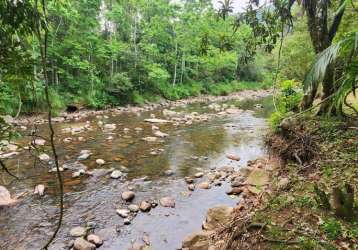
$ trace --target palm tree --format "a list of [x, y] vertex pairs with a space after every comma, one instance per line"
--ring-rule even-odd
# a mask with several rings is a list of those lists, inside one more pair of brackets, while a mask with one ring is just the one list
[[324, 79], [326, 79], [327, 75], [332, 74], [337, 77], [333, 77], [333, 91], [331, 95], [323, 98], [322, 103], [328, 103], [327, 110], [331, 112], [337, 111], [340, 115], [344, 115], [343, 110], [343, 104], [344, 104], [354, 111], [355, 114], [358, 115], [358, 111], [346, 101], [347, 97], [350, 93], [356, 94], [355, 92], [358, 87], [358, 32], [352, 32], [348, 34], [341, 40], [327, 48], [317, 55], [316, 59], [313, 63], [306, 76], [304, 82], [304, 89], [317, 89], [319, 85], [324, 83]]
[[224, 1], [219, 1], [220, 6], [221, 5], [218, 11], [218, 15], [224, 20], [226, 20], [226, 17], [230, 14], [228, 13], [233, 13], [234, 9], [233, 4], [233, 0], [222, 0]]

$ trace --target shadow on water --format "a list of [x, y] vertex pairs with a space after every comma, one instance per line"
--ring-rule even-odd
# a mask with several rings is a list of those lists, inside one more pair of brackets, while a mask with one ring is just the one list
[[[71, 171], [63, 171], [65, 183], [65, 213], [63, 226], [58, 238], [51, 249], [66, 249], [66, 245], [71, 239], [68, 234], [71, 227], [92, 222], [96, 223], [95, 233], [104, 238], [105, 242], [101, 249], [127, 249], [133, 241], [141, 242], [144, 233], [148, 233], [153, 249], [177, 249], [185, 236], [194, 231], [199, 230], [208, 208], [220, 204], [234, 205], [239, 201], [224, 194], [229, 187], [226, 182], [220, 187], [213, 187], [209, 190], [199, 190], [189, 193], [183, 178], [196, 172], [226, 166], [239, 167], [245, 165], [247, 161], [264, 156], [266, 152], [262, 138], [267, 128], [265, 119], [272, 111], [271, 96], [258, 101], [252, 100], [240, 102], [234, 101], [226, 102], [227, 105], [233, 105], [248, 111], [238, 114], [219, 117], [204, 123], [196, 123], [192, 125], [175, 127], [170, 125], [160, 125], [160, 130], [171, 136], [152, 143], [145, 142], [141, 138], [153, 135], [151, 125], [143, 122], [151, 113], [144, 113], [139, 115], [125, 114], [103, 118], [88, 118], [93, 129], [72, 137], [85, 137], [85, 141], [76, 140], [68, 144], [62, 142], [68, 135], [61, 133], [61, 129], [69, 124], [56, 124], [56, 132], [60, 135], [57, 142], [60, 158], [73, 163], [82, 149], [89, 149], [93, 153], [89, 159], [81, 162], [91, 170], [101, 168], [112, 168], [119, 169], [124, 166], [129, 170], [126, 180], [120, 181], [111, 179], [107, 176], [83, 176], [77, 179], [71, 178]], [[21, 176], [25, 176], [27, 180], [6, 185], [9, 181], [4, 177], [0, 183], [8, 187], [13, 194], [28, 190], [30, 193], [37, 184], [43, 184], [47, 187], [45, 196], [41, 198], [31, 195], [26, 196], [19, 204], [12, 208], [0, 211], [0, 249], [39, 249], [51, 233], [57, 217], [58, 209], [56, 205], [56, 182], [53, 173], [48, 173], [49, 167], [33, 163], [33, 157], [22, 152], [18, 157], [7, 162], [11, 169]], [[176, 199], [176, 209], [168, 209], [159, 206], [148, 213], [139, 213], [129, 226], [123, 226], [123, 220], [115, 214], [116, 209], [129, 206], [120, 199], [121, 191], [131, 188], [137, 193], [133, 203], [139, 204], [144, 199], [157, 199], [170, 195]], [[174, 109], [178, 111], [205, 113], [214, 112], [208, 108], [208, 103], [198, 103]], [[114, 131], [105, 133], [97, 125], [99, 119], [107, 123], [116, 123], [118, 128]], [[225, 155], [229, 153], [239, 155], [242, 159], [239, 163], [228, 160]], [[107, 163], [101, 167], [97, 166], [94, 160], [99, 158], [104, 159]], [[175, 174], [169, 177], [164, 175], [166, 170], [172, 170]], [[160, 109], [155, 112], [156, 117], [163, 117]], [[135, 131], [135, 127], [142, 127], [143, 131]], [[42, 133], [46, 134], [46, 129], [42, 126]], [[264, 107], [254, 107], [260, 103]], [[107, 140], [110, 135], [113, 140]], [[124, 132], [127, 127], [129, 132]]]

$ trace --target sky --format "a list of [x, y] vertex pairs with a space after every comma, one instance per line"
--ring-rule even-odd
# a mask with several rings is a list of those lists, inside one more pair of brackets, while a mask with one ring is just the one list
[[[242, 8], [246, 6], [247, 0], [233, 0], [233, 4], [234, 10], [235, 13], [241, 10], [242, 10]], [[216, 7], [220, 6], [218, 2], [221, 0], [212, 0], [214, 7], [214, 8], [218, 8]]]

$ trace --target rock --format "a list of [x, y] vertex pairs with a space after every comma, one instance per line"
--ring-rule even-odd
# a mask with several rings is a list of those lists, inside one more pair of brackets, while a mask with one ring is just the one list
[[165, 138], [163, 137], [168, 137], [169, 135], [158, 130], [154, 132], [154, 135], [158, 137]]
[[135, 213], [139, 211], [139, 206], [135, 205], [136, 204], [132, 204], [128, 206], [128, 210], [131, 212]]
[[35, 145], [44, 146], [46, 142], [44, 139], [36, 139], [33, 141]]
[[252, 168], [246, 167], [240, 167], [238, 171], [240, 171], [238, 172], [244, 176], [248, 176], [252, 170]]
[[81, 170], [85, 171], [87, 170], [87, 166], [79, 162], [76, 162], [72, 163], [66, 163], [62, 165], [62, 168], [65, 170], [70, 170], [77, 171]]
[[289, 179], [287, 177], [283, 177], [285, 178], [280, 179], [277, 185], [279, 189], [283, 190], [287, 188], [289, 184]]
[[74, 243], [73, 249], [74, 248], [76, 250], [94, 250], [96, 249], [96, 245], [93, 244], [89, 242], [82, 238], [77, 238]]
[[131, 224], [131, 220], [127, 218], [126, 217], [123, 221], [124, 225], [130, 225]]
[[39, 194], [37, 195], [42, 196], [44, 195], [45, 187], [44, 185], [40, 184], [36, 186], [34, 190], [34, 194]]
[[87, 236], [87, 241], [94, 244], [98, 247], [102, 245], [103, 244], [103, 240], [98, 236], [94, 234], [91, 234]]
[[163, 173], [167, 176], [171, 176], [175, 174], [175, 171], [171, 170], [167, 170]]
[[262, 169], [253, 169], [248, 176], [247, 180], [246, 180], [245, 184], [256, 186], [260, 186], [267, 185], [269, 181], [269, 177], [268, 172]]
[[207, 230], [213, 230], [217, 228], [229, 225], [233, 218], [233, 211], [234, 211], [233, 207], [223, 206], [216, 206], [218, 207], [210, 208], [208, 211], [206, 219], [204, 223], [203, 224], [203, 228]]
[[123, 200], [128, 201], [130, 201], [134, 199], [135, 195], [136, 194], [132, 191], [127, 191], [123, 192], [121, 196]]
[[232, 154], [227, 154], [226, 157], [231, 160], [238, 161], [240, 161], [240, 157]]
[[151, 203], [150, 203], [146, 201], [143, 201], [141, 202], [139, 207], [142, 212], [149, 212], [151, 208]]
[[169, 197], [164, 197], [160, 199], [160, 204], [164, 207], [169, 207], [174, 208], [175, 206], [175, 199], [171, 197], [167, 196]]
[[195, 189], [195, 185], [194, 184], [190, 184], [189, 183], [188, 188], [190, 191], [194, 191]]
[[229, 195], [236, 195], [240, 194], [245, 190], [241, 187], [235, 187], [231, 188], [229, 191], [225, 192]]
[[122, 172], [128, 173], [129, 171], [129, 169], [128, 168], [124, 166], [121, 166], [119, 167]]
[[192, 184], [194, 181], [192, 178], [188, 177], [184, 177], [185, 182], [188, 184]]
[[118, 209], [117, 208], [116, 213], [123, 218], [127, 218], [129, 215], [130, 211], [127, 209]]
[[203, 182], [198, 184], [198, 188], [203, 189], [210, 189], [210, 184], [207, 182]]
[[149, 142], [156, 142], [157, 141], [157, 137], [145, 137], [141, 139], [144, 141]]
[[242, 181], [238, 180], [236, 180], [234, 179], [231, 183], [231, 187], [240, 187], [244, 185]]
[[162, 119], [159, 119], [153, 118], [151, 119], [147, 119], [143, 120], [146, 122], [153, 123], [170, 123], [170, 121]]
[[140, 132], [143, 131], [143, 128], [137, 127], [134, 129], [136, 132]]
[[87, 232], [85, 228], [80, 226], [76, 227], [75, 227], [70, 230], [70, 235], [73, 237], [81, 237], [85, 236]]
[[106, 162], [102, 159], [96, 159], [96, 163], [99, 165], [104, 165], [105, 163]]
[[115, 130], [116, 128], [116, 124], [105, 124], [103, 128], [106, 130]]
[[51, 157], [50, 159], [50, 156], [44, 153], [39, 155], [39, 159], [42, 161], [50, 161]]
[[89, 153], [83, 153], [79, 155], [77, 159], [80, 160], [85, 160], [89, 158], [91, 154]]
[[145, 248], [145, 246], [137, 242], [135, 242], [132, 246], [130, 250], [144, 250]]
[[83, 169], [79, 170], [75, 172], [72, 173], [72, 178], [76, 178], [84, 174], [85, 172], [85, 170], [81, 170]]
[[114, 179], [117, 179], [121, 177], [122, 176], [122, 172], [118, 170], [114, 170], [111, 174], [110, 177]]
[[72, 142], [73, 139], [70, 137], [66, 137], [68, 138], [64, 138], [63, 141], [64, 143], [68, 143]]
[[153, 124], [151, 128], [154, 132], [154, 130], [159, 130], [159, 127], [158, 127], [154, 125]]
[[209, 239], [212, 234], [212, 232], [210, 231], [200, 231], [195, 233], [194, 233], [186, 237], [185, 238], [182, 243], [182, 249], [186, 249], [185, 248], [192, 250], [207, 250], [209, 246]]
[[17, 201], [16, 199], [12, 199], [10, 193], [4, 186], [0, 186], [0, 208], [3, 207], [10, 206], [16, 203]]
[[204, 173], [203, 172], [199, 172], [194, 175], [195, 178], [199, 178], [203, 177]]

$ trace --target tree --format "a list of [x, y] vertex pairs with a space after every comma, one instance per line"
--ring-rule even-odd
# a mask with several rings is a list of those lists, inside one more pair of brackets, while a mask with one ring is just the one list
[[[269, 1], [269, 5], [259, 6], [259, 1], [254, 0], [250, 0], [246, 13], [238, 20], [244, 20], [246, 24], [251, 26], [255, 35], [255, 39], [260, 41], [258, 45], [265, 43], [269, 48], [276, 43], [278, 34], [281, 33], [281, 39], [283, 39], [285, 29], [289, 30], [292, 25], [292, 20], [291, 9], [296, 0], [291, 0]], [[347, 1], [340, 0], [338, 6], [334, 6], [327, 0], [307, 0], [298, 2], [304, 8], [307, 18], [307, 25], [309, 32], [311, 41], [317, 55], [330, 46], [338, 30], [345, 11]], [[327, 100], [321, 104], [319, 114], [335, 113], [335, 110], [328, 109], [331, 105], [329, 97], [333, 94], [334, 90], [333, 85], [333, 74], [327, 73], [322, 81], [323, 93], [322, 99]], [[312, 88], [308, 88], [302, 102], [302, 106], [305, 110], [312, 105], [317, 93], [317, 89], [313, 85]], [[263, 13], [271, 13], [268, 15], [260, 14], [263, 9], [267, 10]], [[330, 10], [335, 8], [332, 15]], [[265, 24], [272, 24], [272, 26], [268, 26]], [[281, 28], [277, 29], [278, 24]]]
[[227, 17], [230, 13], [233, 13], [234, 9], [233, 4], [233, 0], [222, 0], [224, 1], [219, 1], [220, 6], [218, 12], [218, 16], [222, 18], [225, 21]]

